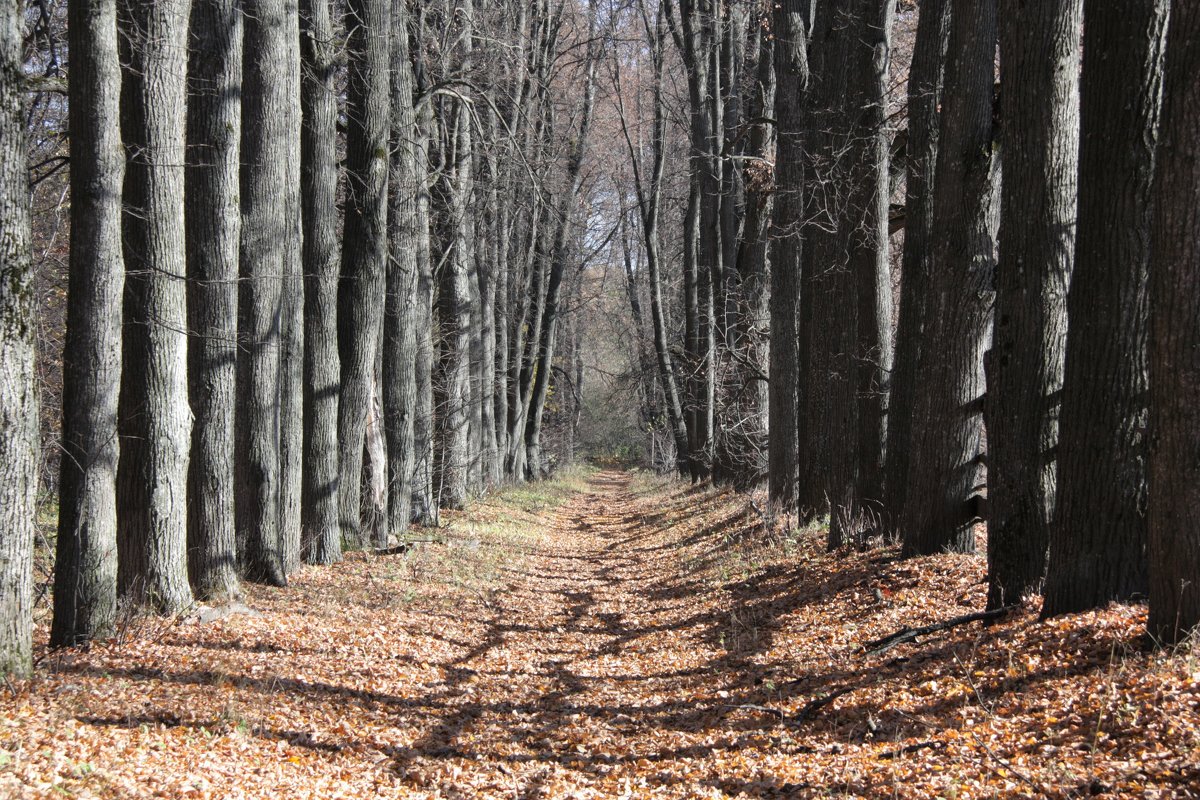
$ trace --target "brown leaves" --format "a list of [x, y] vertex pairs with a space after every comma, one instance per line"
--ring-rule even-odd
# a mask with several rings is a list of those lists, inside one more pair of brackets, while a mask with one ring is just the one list
[[766, 531], [738, 497], [617, 473], [600, 473], [576, 496], [561, 487], [514, 490], [456, 517], [446, 543], [385, 557], [353, 556], [333, 568], [305, 568], [286, 590], [251, 588], [248, 602], [261, 616], [234, 616], [204, 625], [146, 623], [122, 644], [47, 656], [36, 682], [0, 694], [0, 797], [20, 797], [413, 797], [1064, 797], [1085, 796], [1188, 797], [1200, 783], [1200, 662], [1186, 650], [1170, 656], [1141, 651], [1142, 608], [1126, 606], [1040, 623], [1032, 605], [984, 628], [980, 622], [929, 634], [875, 656], [864, 656], [863, 644], [906, 627], [935, 623], [983, 608], [983, 558], [950, 555], [899, 562], [890, 549], [825, 554], [822, 531]]

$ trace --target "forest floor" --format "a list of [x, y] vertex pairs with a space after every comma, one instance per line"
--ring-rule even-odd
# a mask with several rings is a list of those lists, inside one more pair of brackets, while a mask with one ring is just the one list
[[47, 653], [42, 619], [37, 677], [0, 690], [0, 797], [338, 798], [401, 797], [524, 798], [547, 797], [1200, 797], [1200, 650], [1151, 651], [1142, 640], [1143, 607], [1124, 606], [1042, 622], [1032, 604], [987, 627], [976, 621], [868, 656], [863, 645], [886, 634], [979, 610], [984, 603], [983, 558], [954, 555], [899, 561], [893, 545], [825, 554], [822, 531], [772, 529], [744, 495], [687, 487], [635, 472], [602, 471], [497, 493], [452, 519], [437, 540], [391, 556], [352, 555], [335, 568], [302, 568], [287, 589], [249, 588], [245, 601], [255, 611], [211, 621], [129, 619], [115, 641], [81, 652]]

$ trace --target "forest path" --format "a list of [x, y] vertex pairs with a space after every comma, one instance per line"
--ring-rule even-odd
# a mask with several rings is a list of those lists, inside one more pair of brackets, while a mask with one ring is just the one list
[[1032, 606], [987, 629], [967, 625], [873, 657], [863, 654], [863, 643], [902, 627], [941, 620], [983, 607], [983, 557], [947, 555], [900, 562], [893, 548], [825, 553], [823, 531], [768, 532], [744, 496], [635, 473], [606, 471], [498, 491], [465, 512], [448, 513], [443, 543], [421, 545], [404, 555], [351, 554], [338, 566], [302, 568], [285, 589], [247, 586], [247, 604], [257, 612], [208, 622], [132, 620], [119, 639], [84, 651], [46, 652], [46, 621], [39, 625], [40, 674], [29, 686], [0, 688], [0, 797], [343, 798], [694, 798], [1084, 796], [1102, 784], [1116, 796], [1188, 797], [1200, 783], [1200, 678], [1194, 655], [1162, 658], [1137, 652], [1144, 611], [1130, 606], [1039, 623]]

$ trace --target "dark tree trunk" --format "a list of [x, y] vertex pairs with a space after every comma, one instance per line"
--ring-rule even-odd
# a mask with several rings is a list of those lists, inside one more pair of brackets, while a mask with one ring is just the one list
[[1162, 60], [1169, 4], [1164, 0], [1141, 0], [1121, 5], [1085, 0], [1084, 58], [1081, 79], [1081, 128], [1076, 258], [1068, 300], [1068, 328], [1057, 468], [1058, 488], [1042, 614], [1047, 616], [1087, 609], [1147, 592], [1146, 517], [1147, 340], [1148, 336], [1147, 270], [1150, 251], [1153, 177], [1162, 88]]
[[[66, 338], [63, 354], [63, 451], [60, 470], [58, 530], [51, 646], [70, 646], [108, 635], [113, 629], [117, 612], [117, 529], [116, 488], [118, 457], [117, 419], [121, 374], [121, 302], [124, 283], [121, 218], [124, 157], [119, 128], [121, 80], [115, 0], [73, 4], [68, 8], [72, 68], [69, 73], [71, 170], [71, 241]], [[3, 138], [19, 150], [2, 155], [4, 167], [21, 173], [25, 157], [21, 138], [4, 129]], [[4, 274], [8, 276], [14, 253], [3, 251]], [[5, 205], [2, 218], [19, 220]], [[2, 584], [18, 586], [13, 577], [5, 574]], [[5, 530], [18, 531], [8, 519], [3, 522]], [[8, 620], [17, 615], [3, 605]], [[12, 235], [6, 227], [0, 241]]]
[[243, 540], [246, 578], [278, 586], [287, 585], [281, 512], [282, 488], [281, 401], [284, 390], [282, 352], [287, 345], [284, 327], [289, 321], [285, 305], [285, 286], [300, 255], [298, 146], [300, 131], [298, 74], [291, 65], [299, 32], [296, 8], [283, 0], [245, 0], [241, 202], [242, 228], [240, 258], [239, 339], [241, 343], [237, 464], [237, 513], [239, 533]]
[[417, 348], [419, 253], [428, 247], [428, 226], [417, 210], [425, 181], [419, 143], [416, 138], [415, 83], [410, 55], [408, 0], [392, 0], [391, 83], [391, 156], [389, 232], [390, 259], [388, 263], [383, 356], [384, 397], [389, 469], [389, 529], [398, 534], [407, 529], [411, 518], [415, 464], [414, 418], [417, 402], [416, 352]]
[[1172, 3], [1166, 60], [1161, 142], [1158, 153], [1156, 197], [1157, 210], [1153, 229], [1150, 296], [1153, 323], [1150, 356], [1150, 422], [1153, 439], [1149, 463], [1149, 500], [1148, 529], [1150, 593], [1149, 633], [1165, 644], [1181, 641], [1200, 621], [1200, 511], [1200, 409], [1196, 401], [1200, 394], [1200, 225], [1200, 212], [1195, 201], [1200, 195], [1200, 83], [1200, 3], [1193, 1]]
[[339, 403], [339, 497], [342, 538], [347, 547], [360, 548], [368, 544], [362, 533], [362, 467], [368, 410], [375, 376], [376, 352], [384, 309], [385, 273], [387, 257], [387, 217], [388, 153], [390, 124], [389, 31], [391, 12], [389, 0], [351, 0], [346, 6], [345, 25], [348, 37], [349, 71], [347, 95], [346, 207], [342, 248], [342, 269], [338, 292], [338, 338], [341, 373], [341, 395]]
[[905, 220], [900, 299], [889, 401], [888, 434], [884, 468], [885, 510], [888, 524], [895, 525], [901, 518], [907, 490], [919, 347], [923, 341], [924, 317], [930, 283], [930, 263], [934, 235], [933, 220], [934, 185], [945, 54], [948, 36], [951, 0], [921, 0], [916, 37], [908, 84], [908, 122], [906, 146]]
[[[437, 524], [438, 511], [434, 498], [434, 417], [432, 380], [434, 371], [433, 314], [434, 282], [430, 241], [430, 210], [428, 157], [431, 123], [430, 104], [426, 103], [417, 110], [415, 127], [412, 133], [417, 161], [417, 173], [421, 178], [416, 199], [416, 228], [421, 234], [417, 242], [416, 257], [417, 274], [414, 305], [416, 333], [415, 356], [416, 394], [413, 422], [413, 444], [415, 461], [413, 479], [413, 500], [416, 520], [424, 525]], [[410, 51], [411, 58], [420, 52], [421, 23], [418, 19], [412, 27], [415, 33]]]
[[23, 4], [14, 0], [0, 2], [0, 676], [24, 677], [32, 671], [32, 563], [38, 465], [38, 405], [34, 368], [34, 312], [33, 269], [30, 253], [31, 232], [24, 110], [23, 49]]
[[340, 479], [338, 437], [338, 412], [341, 383], [337, 336], [337, 297], [339, 273], [338, 233], [336, 199], [338, 179], [336, 131], [337, 117], [336, 54], [329, 0], [302, 0], [300, 6], [302, 74], [301, 188], [303, 244], [305, 356], [304, 405], [304, 464], [302, 494], [302, 552], [307, 563], [328, 564], [342, 560], [339, 496]]
[[788, 0], [775, 7], [773, 30], [777, 39], [773, 52], [776, 76], [775, 113], [777, 120], [777, 148], [772, 262], [770, 272], [770, 325], [768, 487], [770, 501], [785, 511], [792, 511], [797, 504], [799, 440], [798, 436], [799, 342], [797, 327], [800, 298], [804, 175], [801, 138], [803, 130], [805, 94], [809, 81], [808, 50], [814, 22], [814, 0]]
[[1041, 590], [1054, 506], [1054, 452], [1057, 444], [1058, 414], [1067, 326], [1066, 299], [1074, 251], [1079, 110], [1078, 72], [1082, 0], [1054, 0], [1033, 4], [1004, 0], [999, 13], [1001, 61], [1001, 152], [1005, 186], [1001, 206], [993, 344], [985, 363], [987, 376], [985, 411], [988, 445], [988, 514], [989, 608], [999, 608]]
[[122, 132], [128, 158], [124, 188], [125, 302], [125, 330], [120, 410], [122, 438], [118, 480], [119, 497], [118, 582], [122, 594], [131, 601], [165, 614], [177, 613], [193, 602], [187, 576], [187, 486], [192, 423], [188, 405], [184, 203], [185, 117], [187, 38], [190, 3], [185, 0], [128, 0], [120, 10], [125, 71], [122, 102]]
[[188, 163], [185, 186], [188, 248], [189, 376], [189, 391], [194, 419], [189, 487], [188, 569], [196, 598], [219, 602], [237, 595], [234, 450], [234, 428], [236, 416], [237, 309], [240, 229], [239, 188], [241, 116], [239, 96], [242, 78], [242, 15], [239, 0], [195, 0], [192, 11], [189, 60]]
[[908, 493], [902, 520], [903, 553], [907, 556], [953, 551], [974, 552], [979, 490], [983, 485], [981, 400], [984, 392], [982, 360], [990, 339], [998, 181], [992, 143], [993, 98], [996, 37], [994, 0], [955, 0], [938, 149], [933, 229], [940, 234], [934, 244], [914, 404], [914, 419], [919, 421], [912, 431]]

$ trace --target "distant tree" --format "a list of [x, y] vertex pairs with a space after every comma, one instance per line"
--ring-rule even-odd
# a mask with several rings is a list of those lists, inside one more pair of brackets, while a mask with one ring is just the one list
[[1074, 252], [1079, 112], [1078, 83], [1082, 0], [1052, 0], [1033, 4], [1002, 0], [998, 14], [1001, 57], [1000, 133], [1003, 174], [993, 344], [986, 361], [987, 393], [984, 411], [988, 437], [988, 517], [989, 608], [998, 608], [1040, 591], [1045, 572], [1055, 493], [1054, 461], [1067, 327], [1066, 299]]
[[234, 433], [237, 399], [236, 385], [239, 248], [241, 225], [239, 203], [241, 111], [238, 94], [242, 79], [242, 13], [239, 0], [194, 0], [190, 35], [187, 173], [185, 182], [188, 271], [189, 343], [189, 392], [194, 419], [189, 487], [188, 562], [192, 589], [200, 599], [218, 600], [237, 595], [235, 504]]
[[1158, 154], [1155, 216], [1150, 267], [1150, 305], [1152, 324], [1149, 365], [1150, 383], [1150, 431], [1148, 531], [1150, 596], [1149, 632], [1165, 644], [1180, 641], [1200, 623], [1200, 444], [1200, 348], [1200, 208], [1196, 207], [1200, 192], [1200, 80], [1200, 4], [1193, 0], [1174, 0], [1171, 7], [1165, 71], [1162, 130]]
[[170, 615], [187, 607], [193, 601], [187, 574], [187, 492], [192, 423], [188, 401], [184, 199], [185, 115], [188, 22], [191, 3], [186, 0], [125, 0], [119, 8], [124, 76], [121, 125], [127, 157], [124, 191], [125, 320], [122, 382], [120, 402], [121, 452], [118, 472], [119, 588], [130, 601]]
[[1069, 318], [1058, 451], [1057, 496], [1043, 606], [1045, 616], [1078, 611], [1148, 591], [1146, 543], [1147, 347], [1148, 330], [1147, 273], [1150, 254], [1152, 188], [1162, 89], [1162, 58], [1167, 28], [1167, 0], [1139, 0], [1118, 6], [1099, 0], [1084, 0], [1084, 49], [1081, 79], [1081, 136], [1078, 181], [1078, 215], [1075, 264], [1067, 305]]
[[16, 0], [0, 1], [0, 676], [25, 677], [32, 669], [32, 564], [38, 461], [38, 406], [34, 370], [34, 296], [32, 285], [30, 210], [24, 111], [23, 38], [24, 4]]
[[125, 171], [125, 156], [120, 133], [121, 75], [115, 0], [71, 4], [69, 25], [71, 68], [69, 72], [71, 171], [71, 240], [66, 339], [63, 354], [63, 453], [60, 464], [58, 529], [51, 645], [72, 646], [111, 633], [117, 614], [117, 515], [116, 486], [119, 449], [117, 420], [121, 375], [122, 310], [124, 263], [122, 248], [122, 187]]

